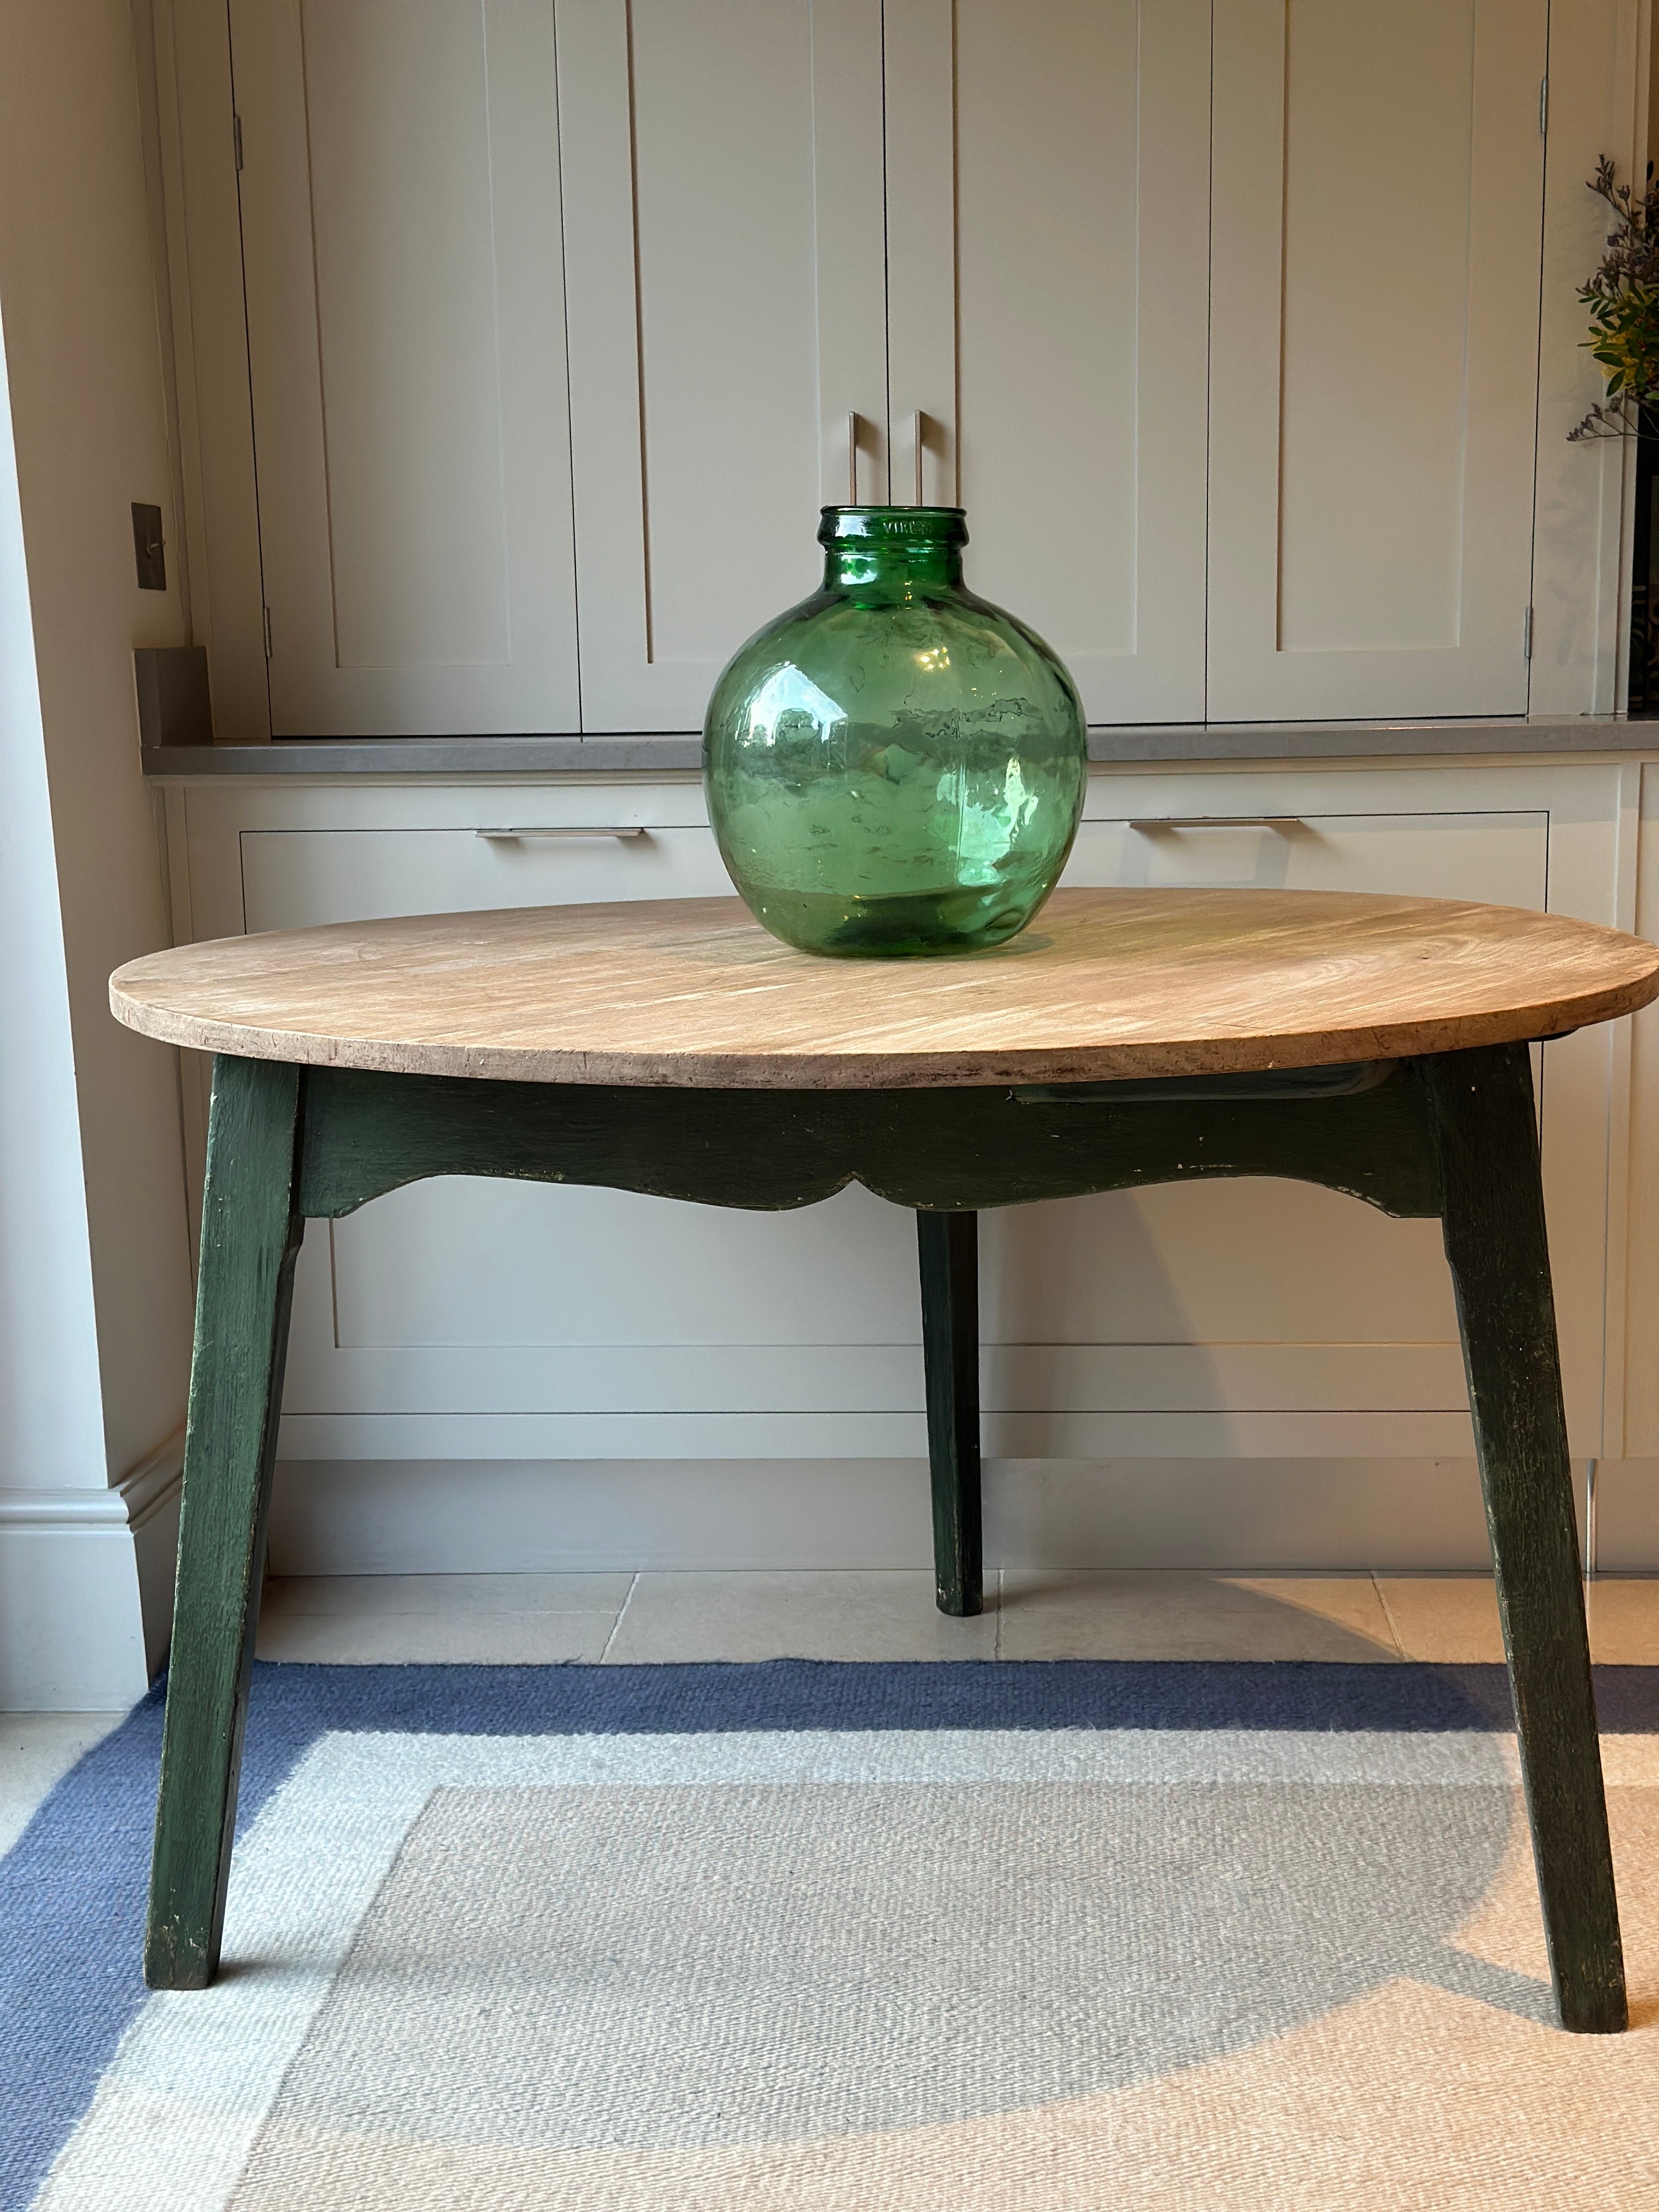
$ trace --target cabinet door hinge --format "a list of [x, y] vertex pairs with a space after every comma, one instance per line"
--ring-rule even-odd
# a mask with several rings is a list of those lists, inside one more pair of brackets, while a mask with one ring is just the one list
[[263, 624], [264, 656], [268, 662], [272, 656], [270, 611], [267, 604], [263, 609]]
[[240, 173], [244, 167], [243, 137], [240, 115], [233, 113], [233, 134], [235, 170]]
[[1534, 609], [1529, 605], [1524, 610], [1522, 630], [1522, 651], [1523, 658], [1529, 660], [1533, 653]]
[[1548, 110], [1549, 81], [1547, 74], [1540, 81], [1539, 98], [1538, 118], [1540, 135], [1547, 135]]

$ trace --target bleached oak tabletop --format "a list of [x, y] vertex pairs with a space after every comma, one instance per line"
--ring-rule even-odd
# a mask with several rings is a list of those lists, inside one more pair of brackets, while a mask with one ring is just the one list
[[717, 1088], [888, 1089], [1210, 1074], [1404, 1057], [1549, 1036], [1635, 1010], [1659, 994], [1659, 949], [1630, 935], [1560, 916], [1465, 902], [1338, 893], [1219, 890], [1079, 890], [1057, 893], [1024, 933], [992, 951], [929, 959], [826, 959], [794, 951], [762, 931], [735, 897], [512, 909], [314, 927], [191, 945], [128, 963], [110, 981], [112, 1012], [133, 1030], [178, 1044], [246, 1058], [417, 1073], [538, 1081]]

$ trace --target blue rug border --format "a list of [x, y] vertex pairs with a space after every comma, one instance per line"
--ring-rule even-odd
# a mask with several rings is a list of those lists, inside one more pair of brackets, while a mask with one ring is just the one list
[[[735, 1730], [1138, 1729], [1494, 1731], [1513, 1725], [1504, 1668], [1332, 1662], [775, 1661], [769, 1662], [614, 1667], [256, 1665], [237, 1827], [251, 1823], [319, 1735], [332, 1731], [408, 1730], [475, 1735], [709, 1733]], [[146, 1998], [139, 1968], [165, 1680], [60, 1782], [0, 1866], [0, 2074], [19, 2100], [0, 2140], [0, 2212], [23, 2212], [85, 2111], [121, 2037]], [[1596, 1668], [1600, 1725], [1608, 1733], [1659, 1733], [1659, 1667]]]

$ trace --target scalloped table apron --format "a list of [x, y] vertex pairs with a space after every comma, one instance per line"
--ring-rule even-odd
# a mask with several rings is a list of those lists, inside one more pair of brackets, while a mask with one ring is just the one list
[[130, 963], [111, 979], [115, 1016], [144, 1035], [215, 1054], [173, 1634], [144, 1972], [152, 1987], [204, 1988], [216, 1973], [276, 1443], [294, 1262], [307, 1218], [336, 1218], [419, 1177], [460, 1174], [599, 1184], [745, 1209], [798, 1208], [855, 1182], [917, 1213], [939, 1604], [957, 1614], [981, 1605], [975, 1215], [979, 1209], [1179, 1180], [1274, 1175], [1327, 1185], [1397, 1216], [1439, 1217], [1456, 1298], [1557, 2007], [1567, 2029], [1621, 2030], [1626, 2008], [1558, 1359], [1528, 1042], [1629, 1012], [1659, 994], [1659, 951], [1628, 935], [1552, 915], [1449, 902], [1272, 891], [1090, 890], [1058, 893], [1026, 932], [994, 951], [916, 962], [815, 959], [771, 939], [732, 898], [519, 910], [305, 929], [182, 947]]

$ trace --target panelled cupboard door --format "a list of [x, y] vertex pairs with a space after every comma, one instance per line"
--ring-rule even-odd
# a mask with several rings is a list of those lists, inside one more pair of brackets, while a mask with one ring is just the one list
[[243, 161], [240, 183], [273, 732], [280, 736], [554, 732], [578, 726], [552, 0], [231, 0], [232, 56]]
[[820, 505], [848, 496], [850, 416], [860, 497], [886, 497], [880, 0], [558, 0], [559, 68], [583, 727], [588, 732], [698, 729], [717, 672], [748, 635], [815, 586], [823, 567], [815, 537]]
[[1524, 713], [1540, 289], [1546, 0], [1215, 0], [1212, 172], [1208, 712], [1212, 720]]
[[1064, 657], [1092, 723], [1204, 719], [1205, 442], [1211, 6], [1199, 0], [886, 0], [885, 56], [892, 477], [895, 499], [960, 500], [969, 511], [971, 586], [1027, 619]]

